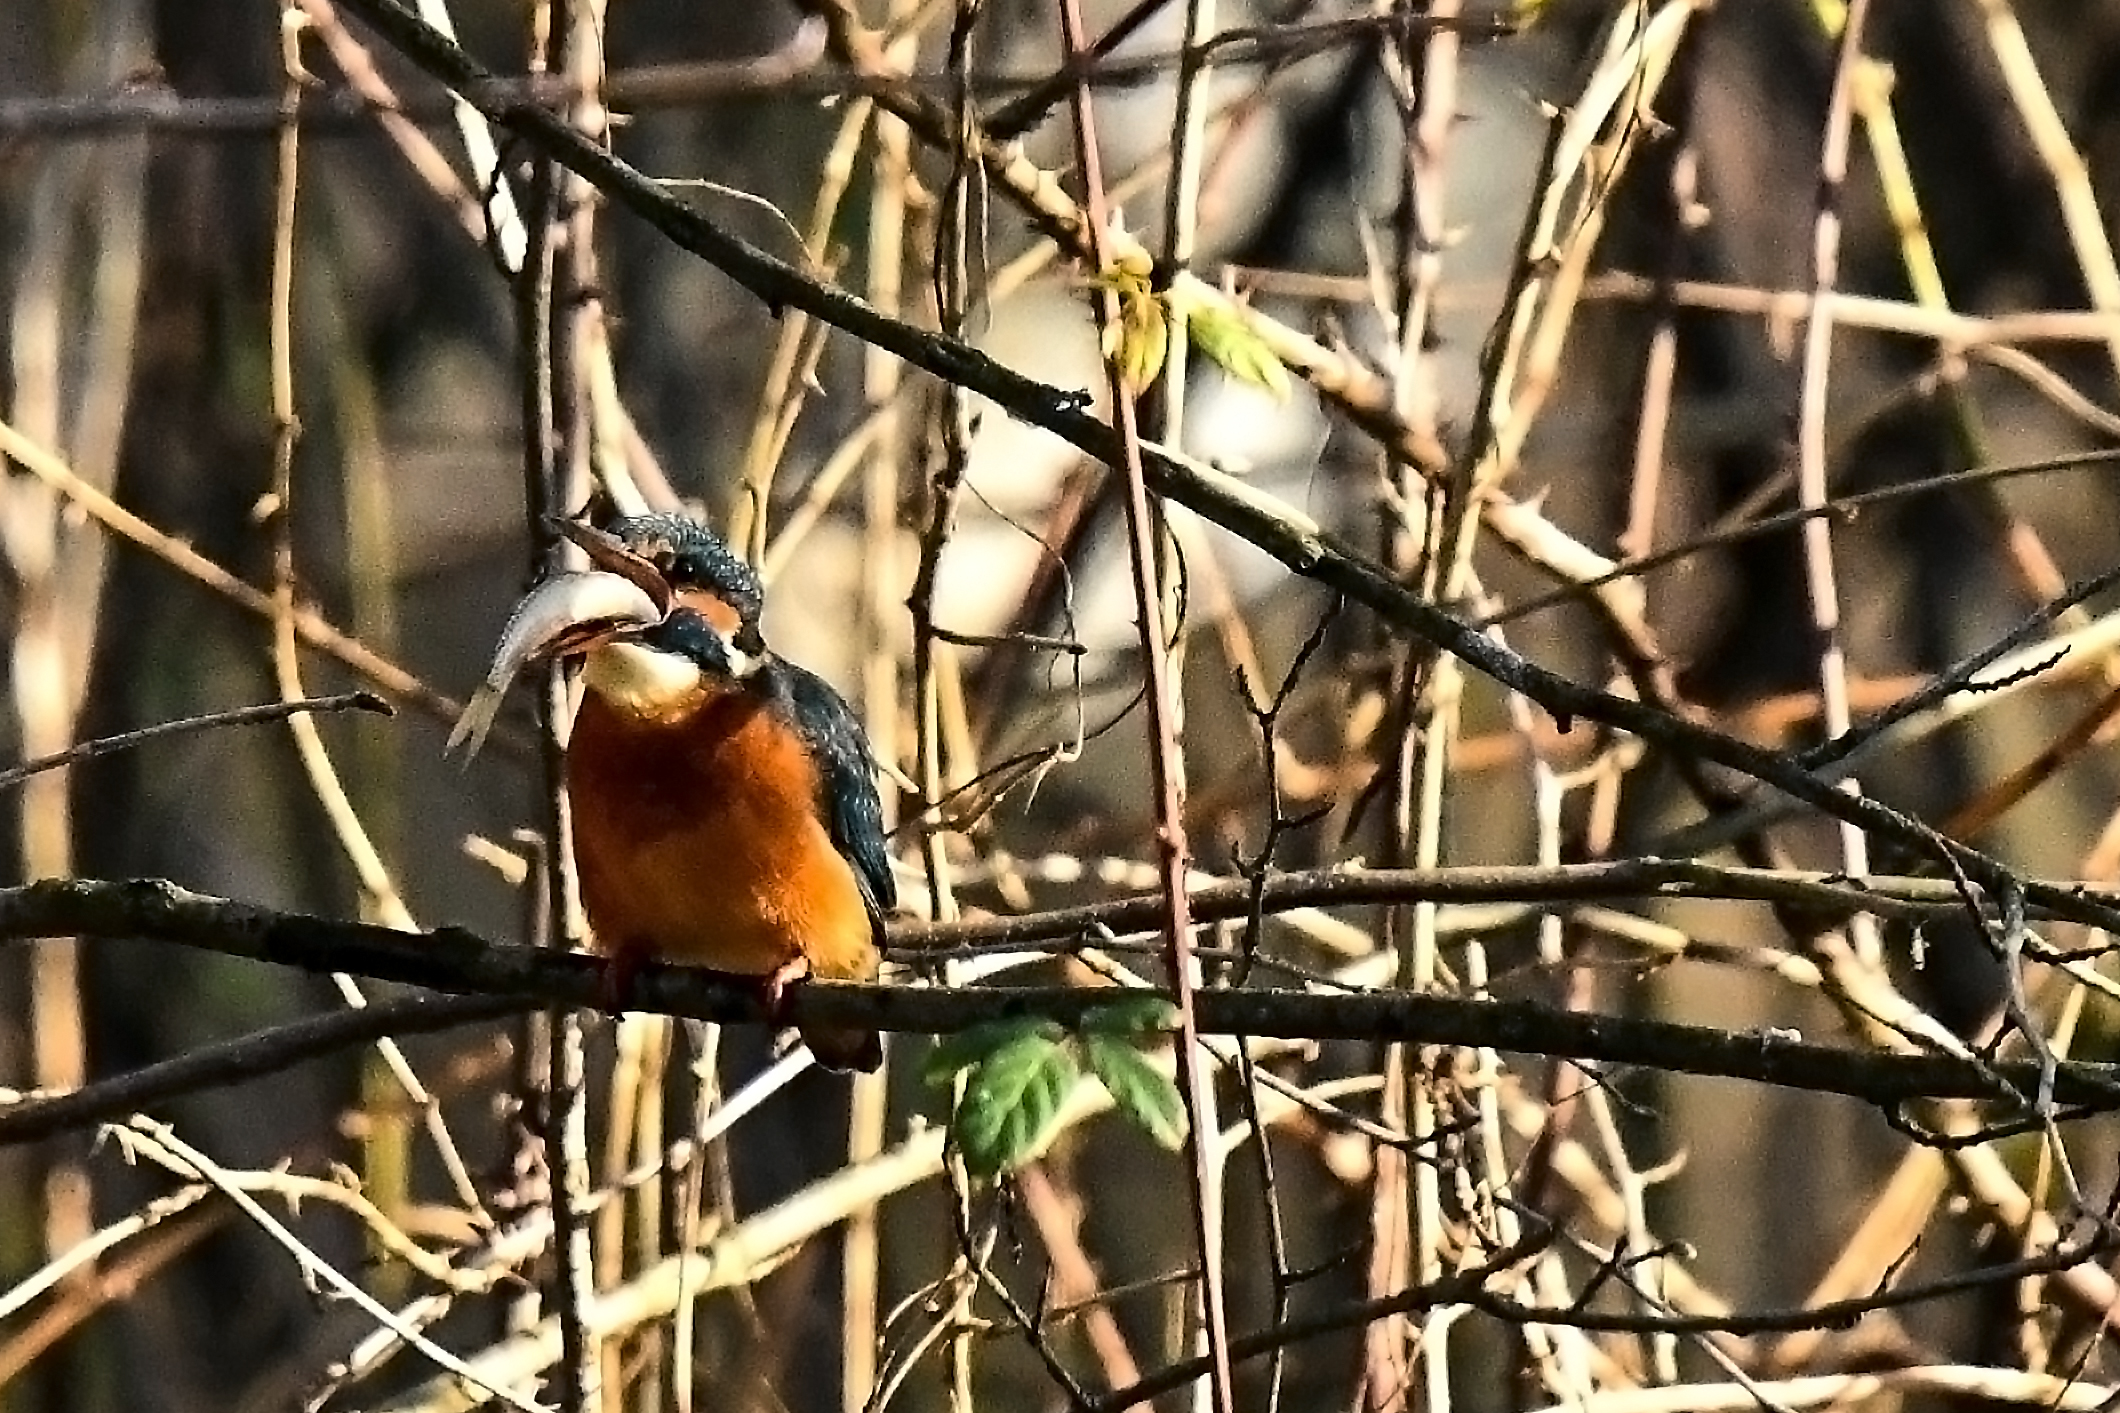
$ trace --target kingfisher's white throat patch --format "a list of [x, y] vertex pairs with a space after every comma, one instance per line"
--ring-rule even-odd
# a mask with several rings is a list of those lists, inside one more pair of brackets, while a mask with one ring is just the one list
[[722, 641], [722, 650], [728, 665], [730, 676], [740, 682], [747, 682], [762, 665], [762, 658], [739, 649], [727, 634], [720, 634]]
[[615, 709], [641, 719], [667, 719], [683, 715], [700, 705], [708, 694], [705, 672], [695, 663], [679, 655], [657, 651], [637, 643], [615, 641], [602, 644], [587, 653], [583, 671], [584, 684]]

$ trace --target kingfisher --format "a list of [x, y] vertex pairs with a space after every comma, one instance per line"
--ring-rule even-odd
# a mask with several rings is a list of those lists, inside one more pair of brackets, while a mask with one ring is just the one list
[[[449, 742], [475, 754], [511, 681], [529, 664], [558, 657], [581, 660], [584, 689], [565, 755], [574, 852], [595, 949], [610, 958], [613, 999], [625, 996], [637, 966], [649, 960], [690, 964], [761, 981], [773, 1009], [789, 983], [807, 976], [867, 982], [878, 973], [884, 919], [897, 901], [873, 764], [864, 732], [845, 699], [819, 676], [773, 653], [762, 639], [763, 587], [756, 571], [706, 526], [684, 516], [644, 513], [599, 528], [570, 519], [553, 526], [585, 552], [592, 570], [548, 575], [518, 605], [486, 675]], [[803, 1039], [827, 1068], [872, 1071], [882, 1062], [881, 1039], [874, 1031], [804, 1027]]]

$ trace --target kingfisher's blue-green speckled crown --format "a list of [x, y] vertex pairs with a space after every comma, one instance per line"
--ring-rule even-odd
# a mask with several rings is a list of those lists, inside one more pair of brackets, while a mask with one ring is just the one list
[[711, 530], [687, 517], [671, 514], [648, 514], [619, 519], [607, 527], [629, 550], [656, 565], [676, 589], [695, 588], [708, 590], [734, 608], [745, 625], [756, 627], [763, 610], [763, 588], [756, 571]]

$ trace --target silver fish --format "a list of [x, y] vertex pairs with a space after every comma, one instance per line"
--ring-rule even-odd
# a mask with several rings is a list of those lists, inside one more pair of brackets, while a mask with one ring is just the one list
[[542, 658], [585, 649], [621, 630], [660, 623], [667, 605], [658, 602], [635, 580], [610, 572], [563, 572], [542, 581], [514, 609], [485, 678], [464, 707], [444, 750], [448, 753], [463, 747], [467, 766], [489, 734], [507, 688], [526, 665]]

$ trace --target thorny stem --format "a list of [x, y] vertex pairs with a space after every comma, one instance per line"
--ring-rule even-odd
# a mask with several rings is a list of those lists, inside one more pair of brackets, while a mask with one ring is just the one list
[[[859, 662], [862, 716], [873, 750], [894, 761], [900, 748], [900, 682], [891, 619], [900, 593], [898, 505], [908, 442], [900, 397], [905, 365], [887, 352], [863, 348], [862, 393], [877, 426], [861, 460], [862, 496]], [[874, 140], [866, 270], [871, 301], [881, 310], [902, 318], [908, 192], [913, 182], [910, 136], [898, 119], [873, 113], [873, 104], [863, 102], [844, 118], [840, 145], [850, 176], [855, 143], [845, 141], [859, 114]], [[862, 1413], [878, 1384], [882, 1245], [878, 1213], [870, 1211], [851, 1218], [841, 1248], [842, 1318], [840, 1400], [843, 1413]], [[879, 1074], [856, 1077], [848, 1102], [848, 1164], [858, 1164], [883, 1151], [888, 1115], [887, 1076]], [[909, 26], [892, 57], [904, 63], [917, 55], [919, 34]], [[897, 827], [899, 792], [886, 789], [881, 800], [885, 828]], [[913, 6], [894, 0], [891, 19], [902, 26]]]
[[[1192, 1170], [1192, 1214], [1201, 1264], [1201, 1312], [1208, 1344], [1207, 1361], [1215, 1410], [1234, 1413], [1235, 1405], [1221, 1255], [1220, 1214], [1210, 1195], [1218, 1188], [1210, 1120], [1214, 1112], [1195, 1013], [1197, 979], [1188, 906], [1188, 848], [1184, 818], [1182, 749], [1177, 732], [1177, 702], [1157, 568], [1159, 514], [1149, 498], [1133, 393], [1122, 371], [1122, 358], [1116, 349], [1106, 361], [1121, 468], [1124, 476], [1129, 555], [1147, 683], [1151, 785], [1156, 804], [1156, 841], [1166, 900], [1166, 961], [1179, 1012], [1176, 1049], [1179, 1084], [1189, 1122], [1187, 1143]], [[1110, 224], [1089, 88], [1079, 83], [1069, 101], [1087, 205], [1092, 258], [1099, 271], [1108, 267], [1107, 236]], [[1060, 0], [1058, 7], [1064, 55], [1075, 63], [1089, 44], [1077, 0]], [[1100, 328], [1110, 328], [1119, 317], [1116, 294], [1108, 288], [1100, 291]]]
[[[1207, 1137], [1221, 1128], [1215, 1087], [1197, 1076], [1200, 1056], [1181, 1035], [1180, 1074], [1189, 1081], [1185, 1096], [1195, 1145], [1194, 1174], [1203, 1266], [1202, 1328], [1193, 1338], [1211, 1358], [1216, 1377], [1195, 1389], [1195, 1408], [1229, 1410], [1234, 1391], [1224, 1351], [1229, 1340], [1226, 1299], [1221, 1294], [1221, 1234], [1225, 1226], [1226, 1160], [1206, 1147]], [[1172, 270], [1190, 269], [1198, 235], [1210, 89], [1204, 50], [1219, 22], [1217, 0], [1185, 0], [1183, 55], [1177, 75], [1171, 144], [1171, 172], [1165, 199], [1164, 265]], [[1167, 647], [1163, 676], [1169, 695], [1162, 698], [1152, 675], [1149, 715], [1170, 778], [1158, 793], [1174, 821], [1188, 789], [1183, 751], [1185, 650], [1177, 529], [1162, 515], [1159, 504], [1151, 547], [1159, 621], [1172, 630], [1162, 644], [1143, 638], [1149, 653]], [[1163, 372], [1148, 410], [1156, 441], [1178, 447], [1185, 443], [1190, 341], [1182, 303], [1168, 300], [1169, 347]], [[1094, 225], [1093, 242], [1109, 231], [1109, 194], [1086, 166], [1086, 193]], [[1082, 146], [1089, 149], [1091, 102], [1086, 89], [1078, 89], [1072, 100], [1080, 112]], [[1186, 986], [1201, 982], [1197, 960], [1174, 946], [1171, 965], [1189, 970]], [[1185, 861], [1181, 854], [1169, 862], [1181, 889]], [[1128, 396], [1114, 379], [1115, 406]], [[1129, 493], [1139, 484], [1137, 468], [1129, 473]], [[1265, 1203], [1271, 1208], [1279, 1198], [1269, 1186]], [[1202, 543], [1198, 556], [1204, 561], [1213, 551]]]
[[[1409, 30], [1383, 52], [1406, 136], [1401, 179], [1396, 308], [1398, 345], [1393, 373], [1394, 404], [1420, 438], [1439, 435], [1435, 358], [1428, 350], [1446, 240], [1445, 181], [1449, 141], [1458, 117], [1458, 36], [1447, 23], [1432, 31]], [[1399, 800], [1394, 815], [1394, 846], [1411, 846], [1411, 863], [1431, 867], [1442, 859], [1445, 835], [1444, 790], [1460, 725], [1463, 673], [1457, 661], [1422, 648], [1408, 657], [1419, 700], [1397, 747]], [[1415, 466], [1395, 466], [1402, 504], [1428, 510], [1425, 525], [1403, 527], [1422, 555], [1418, 582], [1435, 602], [1458, 603], [1469, 583], [1471, 547], [1480, 526], [1476, 469], [1468, 457], [1462, 475], [1427, 493]], [[1380, 1155], [1376, 1221], [1381, 1232], [1402, 1231], [1410, 1244], [1396, 1270], [1374, 1265], [1372, 1295], [1385, 1296], [1411, 1272], [1423, 1285], [1441, 1278], [1446, 1232], [1439, 1165]], [[1414, 1134], [1433, 1135], [1442, 1124], [1438, 1053], [1397, 1045], [1389, 1050], [1393, 1102], [1403, 1105]], [[1410, 936], [1402, 940], [1398, 984], [1425, 992], [1436, 987], [1439, 968], [1436, 906], [1424, 903], [1412, 909]], [[1428, 1409], [1440, 1413], [1451, 1407], [1449, 1325], [1429, 1312], [1419, 1328], [1419, 1361]], [[1397, 1348], [1382, 1343], [1399, 1328], [1395, 1320], [1376, 1327], [1377, 1370], [1398, 1373]], [[1371, 1408], [1399, 1407], [1411, 1400], [1411, 1389], [1371, 1387]], [[1457, 18], [1457, 0], [1434, 0], [1427, 10], [1448, 22]], [[1411, 1187], [1411, 1226], [1391, 1225]]]
[[[1810, 510], [1823, 506], [1827, 500], [1826, 398], [1833, 329], [1831, 300], [1838, 282], [1842, 219], [1839, 211], [1847, 176], [1856, 77], [1868, 0], [1850, 0], [1840, 34], [1819, 162], [1819, 203], [1813, 228], [1812, 297], [1805, 328], [1797, 437], [1797, 475], [1801, 505]], [[1804, 521], [1801, 530], [1806, 581], [1820, 653], [1817, 665], [1824, 729], [1835, 738], [1849, 731], [1852, 719], [1830, 520], [1817, 516]], [[1857, 877], [1869, 868], [1868, 839], [1861, 827], [1844, 819], [1840, 831], [1842, 867]], [[1882, 964], [1882, 941], [1874, 920], [1860, 914], [1849, 922], [1858, 956], [1871, 965]], [[1861, 788], [1851, 777], [1844, 787], [1852, 793]]]
[[[939, 399], [939, 456], [929, 490], [929, 522], [923, 544], [915, 595], [918, 607], [914, 656], [917, 711], [916, 780], [924, 807], [945, 798], [944, 691], [958, 680], [958, 656], [935, 629], [933, 596], [940, 560], [951, 534], [971, 464], [974, 406], [964, 389], [945, 383]], [[961, 337], [978, 291], [974, 262], [984, 263], [986, 253], [973, 167], [962, 159], [954, 164], [933, 224], [932, 293], [941, 330]], [[991, 1232], [985, 1242], [960, 1237], [950, 1277], [956, 1298], [946, 1317], [950, 1330], [946, 1347], [950, 1407], [958, 1413], [973, 1413], [977, 1406], [974, 1353], [975, 1295], [982, 1279], [990, 1284]], [[969, 90], [982, 0], [958, 0], [948, 40], [948, 65], [953, 81], [952, 116], [967, 145], [976, 139], [978, 115]], [[930, 828], [922, 833], [922, 862], [931, 886], [930, 916], [942, 921], [959, 915], [954, 871], [946, 867], [944, 832]], [[953, 1222], [963, 1232], [973, 1216], [974, 1185], [960, 1153], [952, 1153], [946, 1162]], [[945, 960], [938, 969], [944, 985], [961, 983], [961, 964]], [[912, 155], [910, 131], [894, 118], [908, 164]], [[968, 750], [956, 764], [960, 778], [978, 770]], [[961, 1074], [953, 1083], [952, 1103], [961, 1100], [967, 1080]]]

